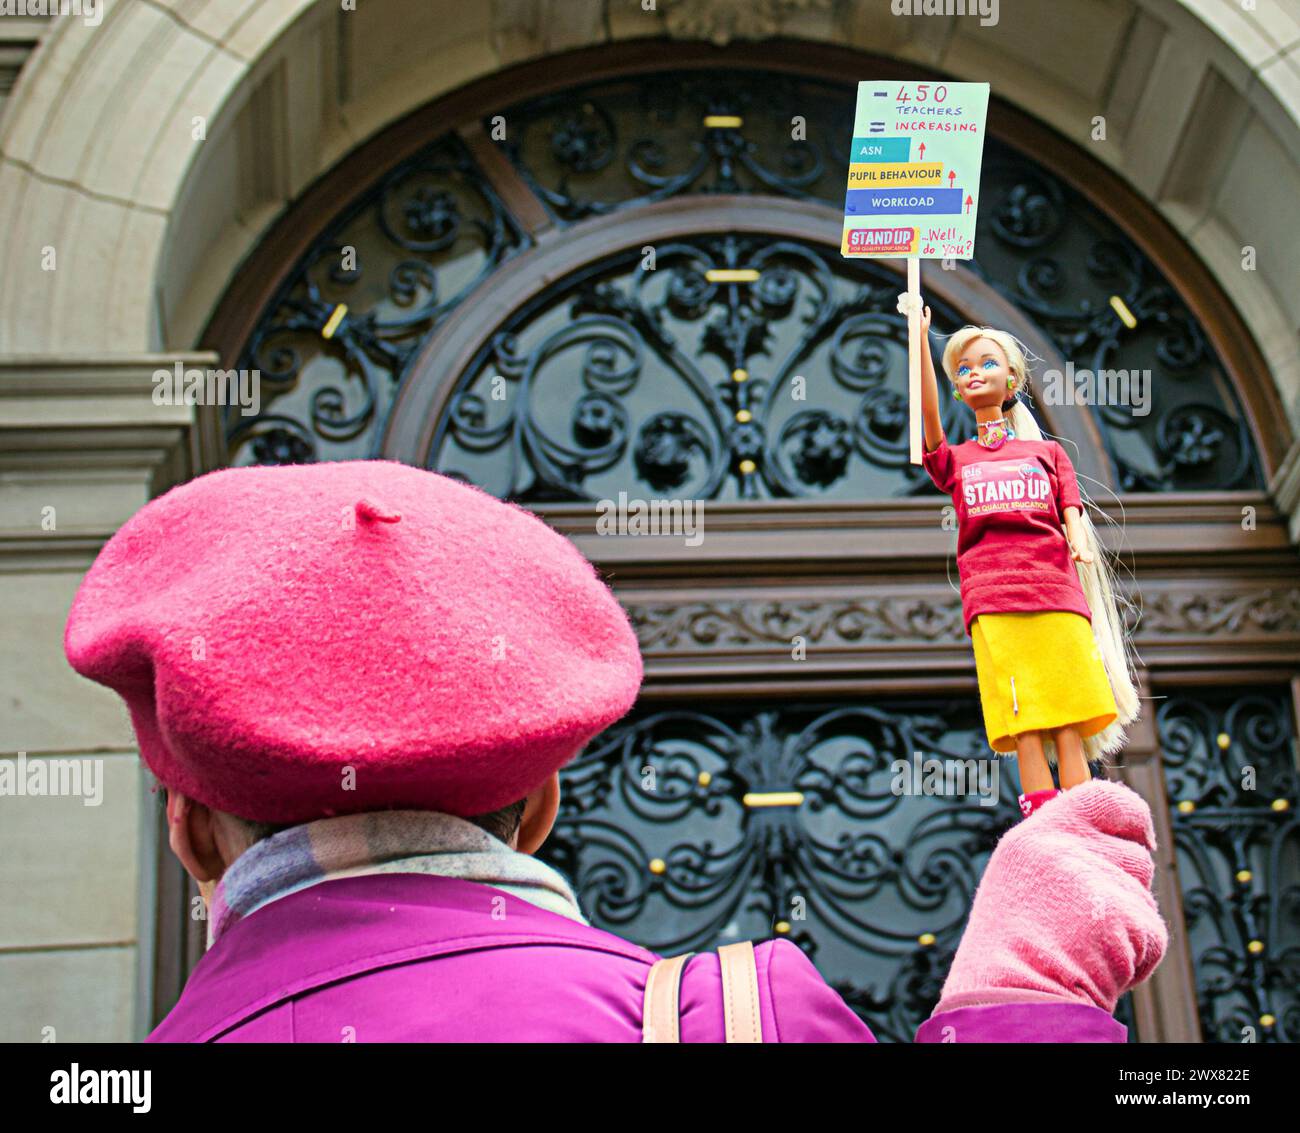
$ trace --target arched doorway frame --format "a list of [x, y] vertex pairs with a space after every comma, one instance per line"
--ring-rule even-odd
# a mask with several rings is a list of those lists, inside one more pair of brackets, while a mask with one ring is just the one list
[[[200, 345], [217, 353], [230, 366], [287, 275], [343, 205], [377, 183], [385, 173], [449, 128], [459, 136], [527, 237], [540, 246], [570, 236], [573, 230], [556, 228], [549, 214], [482, 127], [483, 114], [524, 98], [554, 93], [576, 84], [661, 71], [664, 67], [662, 44], [634, 42], [578, 50], [533, 61], [483, 77], [411, 113], [352, 152], [318, 180], [284, 215], [243, 263], [204, 331]], [[1292, 440], [1285, 413], [1262, 354], [1242, 318], [1197, 255], [1146, 200], [1114, 172], [1049, 127], [995, 96], [989, 104], [989, 134], [1050, 166], [1140, 247], [1178, 292], [1204, 330], [1213, 350], [1221, 357], [1240, 400], [1268, 483], [1277, 472]], [[910, 63], [808, 41], [773, 40], [729, 47], [723, 60], [710, 44], [675, 43], [671, 67], [682, 70], [763, 68], [793, 75], [854, 82], [867, 72], [883, 79], [933, 79], [937, 72]]]

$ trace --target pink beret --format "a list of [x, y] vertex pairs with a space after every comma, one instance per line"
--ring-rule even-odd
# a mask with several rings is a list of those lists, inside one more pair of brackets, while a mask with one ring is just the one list
[[150, 502], [109, 540], [86, 576], [71, 609], [65, 635], [66, 656], [77, 672], [117, 690], [128, 706], [143, 758], [161, 782], [213, 807], [253, 821], [290, 824], [333, 814], [397, 808], [432, 809], [460, 815], [482, 814], [523, 798], [632, 707], [643, 673], [637, 642], [622, 607], [575, 547], [532, 514], [444, 476], [388, 461], [355, 461], [298, 466], [233, 468], [204, 475]]

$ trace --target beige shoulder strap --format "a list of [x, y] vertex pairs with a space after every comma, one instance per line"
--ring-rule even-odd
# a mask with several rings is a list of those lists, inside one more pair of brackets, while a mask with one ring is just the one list
[[[718, 948], [722, 982], [726, 1043], [762, 1043], [762, 1036], [756, 961], [752, 943], [747, 941]], [[643, 1042], [680, 1043], [680, 983], [685, 966], [693, 952], [658, 961], [651, 967], [646, 984], [643, 1011]]]
[[762, 1043], [758, 982], [755, 954], [752, 942], [746, 941], [718, 948], [721, 970], [727, 1043]]
[[658, 960], [650, 969], [645, 988], [643, 1010], [643, 1043], [680, 1043], [679, 1016], [679, 1004], [680, 984], [684, 967], [694, 953]]

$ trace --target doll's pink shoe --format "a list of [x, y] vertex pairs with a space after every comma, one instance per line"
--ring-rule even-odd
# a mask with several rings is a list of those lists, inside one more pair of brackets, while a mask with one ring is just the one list
[[1033, 812], [1050, 800], [1062, 793], [1059, 788], [1052, 788], [1019, 795], [1018, 799], [1019, 805], [1023, 818], [1028, 819]]

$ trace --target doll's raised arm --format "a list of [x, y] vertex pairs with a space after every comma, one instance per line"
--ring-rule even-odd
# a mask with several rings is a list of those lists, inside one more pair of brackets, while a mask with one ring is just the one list
[[[930, 452], [937, 448], [945, 439], [939, 407], [937, 379], [930, 350], [928, 337], [931, 320], [930, 307], [923, 306], [920, 313], [921, 329], [921, 381], [922, 415], [926, 451]], [[899, 311], [904, 314], [909, 314], [908, 301], [911, 297], [907, 292], [899, 296]]]

